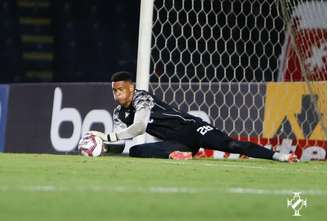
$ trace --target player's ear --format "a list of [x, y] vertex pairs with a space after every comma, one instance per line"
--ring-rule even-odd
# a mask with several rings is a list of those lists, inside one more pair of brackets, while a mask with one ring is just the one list
[[132, 83], [130, 83], [129, 87], [129, 91], [132, 93], [134, 90], [134, 84]]

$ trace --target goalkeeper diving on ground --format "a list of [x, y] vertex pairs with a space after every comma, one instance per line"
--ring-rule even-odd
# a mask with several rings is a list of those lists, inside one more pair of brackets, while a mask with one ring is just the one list
[[173, 159], [189, 159], [198, 152], [199, 148], [203, 148], [245, 155], [249, 157], [280, 161], [285, 162], [297, 162], [297, 157], [294, 153], [286, 154], [273, 151], [254, 143], [235, 140], [214, 126], [197, 117], [191, 115], [180, 111], [162, 101], [155, 96], [146, 91], [136, 89], [131, 74], [127, 72], [116, 72], [111, 78], [114, 98], [118, 105], [113, 111], [114, 131], [107, 134], [96, 131], [89, 131], [86, 135], [94, 135], [100, 138], [105, 142], [115, 142], [130, 139], [142, 134], [147, 133], [161, 140], [157, 142], [136, 145], [130, 148], [130, 156], [136, 157], [168, 158]]

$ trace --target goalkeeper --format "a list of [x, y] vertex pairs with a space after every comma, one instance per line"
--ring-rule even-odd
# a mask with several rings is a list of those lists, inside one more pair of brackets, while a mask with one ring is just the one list
[[128, 72], [118, 72], [113, 74], [111, 79], [114, 98], [119, 104], [113, 111], [113, 118], [115, 131], [107, 134], [101, 132], [93, 131], [87, 132], [93, 134], [99, 137], [106, 142], [118, 142], [116, 141], [131, 139], [146, 132], [151, 135], [160, 139], [160, 142], [150, 143], [134, 146], [130, 150], [130, 156], [139, 157], [149, 157], [179, 159], [188, 159], [198, 152], [199, 148], [204, 147], [215, 150], [245, 155], [249, 157], [290, 162], [296, 162], [297, 158], [295, 154], [284, 154], [270, 150], [251, 142], [243, 142], [233, 139], [218, 129], [197, 117], [184, 113], [165, 103], [146, 91], [135, 89], [132, 77]]

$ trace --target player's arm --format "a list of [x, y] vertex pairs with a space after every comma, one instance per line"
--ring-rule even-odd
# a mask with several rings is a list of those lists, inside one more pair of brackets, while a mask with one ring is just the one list
[[[118, 118], [119, 114], [117, 110], [115, 109], [113, 113], [113, 131], [111, 132], [115, 133], [119, 131], [123, 130], [127, 128], [127, 125]], [[109, 144], [112, 146], [114, 145], [121, 146], [125, 144], [125, 142], [124, 140], [120, 140], [116, 142], [108, 142], [108, 138], [104, 143]], [[105, 134], [105, 139], [108, 135]]]
[[100, 132], [94, 131], [90, 131], [90, 133], [92, 133], [99, 137], [105, 141], [110, 142], [116, 142], [120, 140], [124, 140], [133, 138], [144, 133], [145, 133], [150, 116], [151, 111], [149, 107], [145, 106], [145, 107], [141, 108], [135, 112], [134, 120], [133, 124], [126, 128], [118, 131], [114, 131], [108, 134], [105, 134]]
[[134, 120], [133, 124], [128, 127], [128, 128], [121, 130], [117, 132], [116, 133], [117, 140], [124, 140], [133, 138], [146, 132], [147, 125], [149, 121], [150, 115], [151, 110], [147, 107], [145, 107], [140, 109], [135, 112]]
[[[133, 138], [144, 133], [145, 133], [147, 125], [149, 121], [151, 110], [152, 109], [154, 105], [153, 98], [148, 94], [142, 93], [138, 93], [140, 94], [137, 94], [132, 104], [136, 111], [134, 117], [134, 119], [133, 124], [126, 128], [116, 132], [112, 132], [108, 134], [99, 133], [98, 136], [105, 141], [112, 142], [116, 142], [119, 140], [124, 140]], [[116, 115], [118, 118], [118, 114], [114, 114], [114, 118]]]

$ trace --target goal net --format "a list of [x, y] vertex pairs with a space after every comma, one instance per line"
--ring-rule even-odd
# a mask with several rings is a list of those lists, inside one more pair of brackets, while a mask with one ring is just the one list
[[321, 128], [326, 139], [327, 122], [326, 113], [326, 91], [324, 83], [327, 79], [327, 8], [326, 1], [310, 1], [288, 0], [280, 0], [279, 4], [282, 16], [284, 20], [286, 29], [285, 45], [291, 49], [286, 51], [289, 58], [290, 64], [285, 65], [281, 73], [288, 73], [284, 77], [290, 80], [302, 80], [306, 82], [308, 91], [311, 95], [311, 102], [314, 106], [315, 116], [320, 123]]
[[[287, 138], [293, 140], [293, 144], [302, 140], [326, 140], [324, 133], [325, 128], [326, 114], [325, 104], [326, 100], [326, 61], [316, 57], [320, 55], [326, 59], [326, 27], [320, 26], [320, 29], [311, 34], [301, 32], [299, 25], [301, 20], [314, 16], [318, 16], [316, 7], [327, 9], [324, 1], [309, 2], [286, 0], [277, 1], [271, 0], [258, 1], [254, 0], [233, 1], [229, 0], [155, 0], [153, 7], [152, 30], [150, 64], [150, 90], [159, 97], [183, 111], [201, 111], [207, 114], [212, 124], [229, 135], [239, 139], [255, 141], [263, 144], [273, 142], [279, 143], [281, 139]], [[325, 14], [318, 17], [313, 17], [311, 21], [319, 22]], [[309, 51], [313, 44], [313, 53], [319, 53], [312, 56]], [[300, 70], [293, 69], [293, 61]], [[319, 64], [318, 68], [310, 65]], [[324, 68], [319, 65], [324, 62]], [[298, 79], [295, 75], [302, 75]]]

